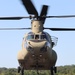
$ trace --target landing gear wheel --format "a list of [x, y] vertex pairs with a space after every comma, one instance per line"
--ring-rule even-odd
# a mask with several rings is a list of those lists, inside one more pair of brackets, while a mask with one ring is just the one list
[[24, 75], [24, 69], [25, 68], [21, 67], [21, 73], [20, 71], [21, 75]]
[[54, 72], [57, 73], [57, 67], [54, 67]]
[[51, 71], [50, 69], [51, 73], [51, 75], [54, 75], [53, 71], [53, 67], [51, 67]]
[[18, 73], [20, 73], [21, 67], [19, 65], [18, 69]]
[[38, 69], [37, 71], [37, 75], [39, 75]]

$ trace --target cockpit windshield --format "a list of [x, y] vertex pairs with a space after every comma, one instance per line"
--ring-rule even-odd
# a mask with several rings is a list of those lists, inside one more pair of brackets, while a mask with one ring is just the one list
[[28, 34], [27, 38], [25, 39], [30, 40], [37, 40], [35, 39], [42, 40], [46, 40], [46, 38], [47, 40], [46, 35], [42, 34], [35, 34], [37, 35], [32, 34]]

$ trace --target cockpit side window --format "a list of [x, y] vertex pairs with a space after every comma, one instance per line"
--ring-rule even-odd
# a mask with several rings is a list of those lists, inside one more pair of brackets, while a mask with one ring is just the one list
[[46, 39], [46, 35], [42, 34], [41, 37], [41, 39]]
[[29, 40], [30, 40], [34, 39], [34, 35], [28, 35], [26, 39]]

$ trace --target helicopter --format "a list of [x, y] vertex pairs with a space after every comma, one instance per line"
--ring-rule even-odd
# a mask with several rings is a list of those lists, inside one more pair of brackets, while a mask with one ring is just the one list
[[31, 22], [31, 28], [12, 28], [8, 29], [10, 28], [4, 29], [6, 28], [0, 29], [1, 30], [5, 30], [20, 29], [18, 30], [23, 29], [31, 29], [31, 32], [25, 34], [24, 39], [23, 37], [22, 48], [23, 49], [18, 52], [18, 61], [20, 66], [18, 68], [18, 72], [22, 74], [20, 75], [24, 75], [24, 70], [37, 70], [37, 74], [38, 72], [38, 70], [49, 70], [51, 71], [51, 75], [54, 75], [57, 71], [57, 69], [55, 65], [57, 60], [57, 54], [53, 49], [54, 45], [56, 45], [56, 43], [55, 43], [57, 40], [59, 38], [55, 37], [55, 39], [56, 41], [53, 41], [49, 33], [42, 31], [45, 29], [49, 29], [53, 31], [65, 31], [63, 30], [68, 31], [75, 30], [74, 28], [44, 28], [44, 25], [46, 18], [64, 18], [71, 17], [75, 17], [75, 15], [61, 16], [47, 16], [47, 14], [49, 6], [47, 5], [43, 5], [41, 11], [40, 16], [38, 13], [34, 5], [31, 0], [22, 0], [22, 2], [27, 11], [30, 16], [24, 17], [0, 17], [0, 20], [19, 20], [25, 18], [30, 18]]

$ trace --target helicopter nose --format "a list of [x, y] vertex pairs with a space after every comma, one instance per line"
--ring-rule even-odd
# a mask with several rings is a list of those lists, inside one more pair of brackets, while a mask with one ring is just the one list
[[40, 48], [44, 46], [46, 42], [44, 41], [42, 42], [33, 42], [31, 43], [34, 48]]
[[31, 46], [35, 49], [43, 49], [49, 47], [50, 47], [50, 45], [47, 41], [43, 41], [35, 42], [31, 41], [29, 42]]

